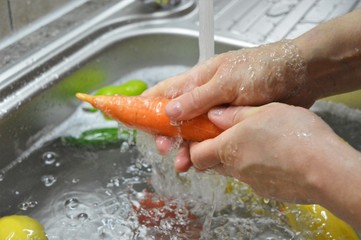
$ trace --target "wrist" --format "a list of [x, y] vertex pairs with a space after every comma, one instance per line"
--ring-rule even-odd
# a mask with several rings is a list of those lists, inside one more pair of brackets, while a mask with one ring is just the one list
[[355, 90], [361, 88], [361, 30], [358, 26], [358, 23], [361, 19], [361, 11], [357, 11], [352, 13], [320, 25], [308, 32], [295, 39], [294, 43], [298, 48], [304, 59], [306, 64], [308, 75], [308, 82], [313, 85], [317, 98], [324, 97]]
[[328, 144], [323, 144], [325, 148], [318, 149], [322, 156], [314, 167], [310, 175], [312, 190], [312, 200], [329, 210], [337, 216], [361, 230], [361, 209], [360, 205], [361, 197], [361, 192], [358, 190], [361, 183], [361, 175], [359, 174], [361, 171], [361, 153], [351, 147], [336, 136], [336, 138], [331, 137], [331, 140], [327, 140]]

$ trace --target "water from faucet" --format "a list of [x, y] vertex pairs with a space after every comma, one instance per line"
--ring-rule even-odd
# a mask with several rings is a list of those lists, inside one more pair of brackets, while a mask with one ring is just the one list
[[213, 4], [213, 0], [200, 0], [199, 3], [199, 61], [197, 62], [201, 63], [205, 61], [214, 55], [214, 19]]

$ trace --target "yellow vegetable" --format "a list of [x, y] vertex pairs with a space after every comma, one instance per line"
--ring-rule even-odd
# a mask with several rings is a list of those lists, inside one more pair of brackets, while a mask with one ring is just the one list
[[337, 95], [325, 98], [324, 99], [324, 100], [331, 101], [344, 104], [345, 105], [352, 108], [361, 109], [361, 90], [356, 91], [352, 92]]
[[293, 204], [283, 204], [283, 210], [287, 219], [288, 224], [295, 230], [300, 232], [300, 233], [305, 239], [324, 240], [335, 240], [339, 239], [348, 240], [358, 240], [359, 238], [353, 228], [338, 218], [329, 211], [321, 206], [316, 204], [305, 205]]
[[[299, 233], [304, 239], [311, 240], [358, 240], [360, 239], [354, 229], [349, 225], [338, 218], [329, 211], [321, 206], [314, 204], [306, 205], [282, 203], [276, 202], [274, 206], [279, 208], [287, 223], [294, 231]], [[262, 208], [262, 205], [267, 204], [264, 199], [256, 195], [250, 187], [243, 183], [230, 178], [227, 183], [225, 193], [239, 196], [239, 201], [245, 204], [252, 205], [252, 215], [268, 216], [272, 216], [272, 213], [265, 211], [266, 208]], [[259, 206], [258, 211], [254, 206]]]
[[41, 224], [36, 220], [27, 216], [17, 215], [10, 215], [12, 216], [7, 216], [0, 218], [0, 239], [3, 240], [47, 240], [47, 238], [43, 228]]

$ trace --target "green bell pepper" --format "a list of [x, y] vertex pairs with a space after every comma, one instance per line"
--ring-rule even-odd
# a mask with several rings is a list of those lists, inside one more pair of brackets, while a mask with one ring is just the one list
[[147, 84], [143, 81], [134, 79], [136, 80], [130, 80], [125, 83], [121, 85], [115, 86], [107, 86], [102, 88], [97, 91], [94, 95], [118, 95], [131, 96], [135, 96], [139, 95], [148, 88]]
[[[144, 81], [136, 79], [132, 80], [130, 80], [121, 85], [111, 86], [106, 86], [96, 91], [94, 95], [109, 95], [111, 96], [116, 95], [131, 96], [135, 96], [139, 95], [146, 90], [148, 86], [147, 85]], [[90, 108], [85, 110], [93, 112], [99, 111], [95, 108]], [[109, 120], [109, 118], [105, 117], [106, 120]]]
[[132, 130], [134, 132], [130, 132], [124, 129], [120, 134], [118, 128], [100, 128], [98, 129], [91, 129], [83, 132], [77, 137], [73, 137], [69, 136], [65, 137], [60, 137], [63, 144], [71, 146], [81, 147], [93, 149], [102, 149], [115, 147], [119, 147], [121, 142], [130, 140], [134, 141], [136, 139], [129, 139], [134, 138], [136, 131]]
[[[93, 129], [85, 131], [78, 137], [62, 137], [61, 140], [63, 144], [80, 147], [91, 148], [106, 148], [119, 146], [121, 142], [126, 141], [135, 141], [136, 130], [125, 130], [118, 134], [118, 128], [101, 128], [97, 129]], [[130, 80], [121, 85], [113, 86], [106, 86], [96, 91], [94, 95], [112, 95], [135, 96], [140, 95], [143, 91], [147, 89], [147, 83], [141, 80], [133, 79], [135, 80]], [[94, 108], [88, 108], [87, 111], [94, 112], [99, 111]], [[113, 120], [109, 118], [104, 115], [105, 120]]]

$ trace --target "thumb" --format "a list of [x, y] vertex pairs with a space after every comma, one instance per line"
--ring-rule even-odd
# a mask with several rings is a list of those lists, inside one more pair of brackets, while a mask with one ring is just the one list
[[261, 107], [253, 107], [235, 106], [232, 106], [228, 107], [219, 107], [211, 109], [208, 113], [208, 118], [218, 127], [224, 130], [225, 130], [250, 117], [258, 112], [259, 112]]

